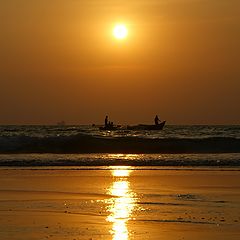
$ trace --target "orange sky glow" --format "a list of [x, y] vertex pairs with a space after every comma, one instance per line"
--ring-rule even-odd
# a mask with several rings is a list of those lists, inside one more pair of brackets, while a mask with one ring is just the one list
[[[83, 124], [102, 123], [107, 113], [116, 124], [151, 123], [157, 113], [161, 119], [166, 119], [169, 124], [240, 124], [240, 113], [239, 109], [240, 95], [240, 0], [198, 0], [148, 0], [134, 1], [86, 0], [33, 0], [2, 0], [0, 4], [0, 103], [1, 112], [0, 124], [54, 124], [62, 119], [69, 124]], [[120, 41], [113, 36], [113, 29], [117, 22], [127, 25], [128, 36]]]

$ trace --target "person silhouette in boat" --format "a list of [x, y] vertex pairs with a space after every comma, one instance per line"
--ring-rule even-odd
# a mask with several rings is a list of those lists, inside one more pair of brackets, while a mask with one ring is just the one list
[[154, 120], [155, 124], [156, 125], [157, 125], [161, 122], [158, 116], [159, 115], [156, 115]]
[[108, 127], [109, 126], [108, 117], [106, 114], [105, 121], [105, 127]]
[[108, 120], [108, 116], [106, 116], [105, 119], [105, 128], [112, 128], [114, 126], [113, 122], [112, 122]]

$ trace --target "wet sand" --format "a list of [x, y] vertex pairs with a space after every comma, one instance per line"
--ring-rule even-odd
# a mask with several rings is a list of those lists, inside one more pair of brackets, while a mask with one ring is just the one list
[[114, 240], [141, 239], [160, 239], [164, 240], [187, 239], [231, 239], [240, 239], [240, 171], [214, 169], [194, 170], [135, 170], [127, 168], [113, 168], [109, 170], [6, 170], [0, 169], [0, 239], [8, 240], [63, 239], [71, 240], [84, 239], [110, 239]]

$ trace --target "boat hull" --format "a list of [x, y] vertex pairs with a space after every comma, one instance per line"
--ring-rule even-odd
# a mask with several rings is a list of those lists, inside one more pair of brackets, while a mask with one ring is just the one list
[[143, 124], [131, 126], [127, 126], [127, 130], [162, 130], [165, 125], [166, 121], [161, 122], [160, 124], [156, 125], [143, 125]]
[[120, 130], [121, 127], [119, 126], [102, 126], [104, 127], [99, 127], [99, 130], [111, 131]]

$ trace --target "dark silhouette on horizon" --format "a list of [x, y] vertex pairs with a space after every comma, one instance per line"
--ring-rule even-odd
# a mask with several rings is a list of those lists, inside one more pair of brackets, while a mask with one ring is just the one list
[[114, 123], [113, 125], [113, 122], [109, 121], [108, 116], [109, 115], [106, 115], [105, 120], [105, 125], [104, 123], [105, 127], [113, 127]]
[[105, 127], [109, 126], [108, 125], [108, 116], [106, 114], [105, 121]]
[[159, 115], [156, 115], [154, 120], [155, 124], [156, 125], [157, 125], [161, 122], [158, 116]]

